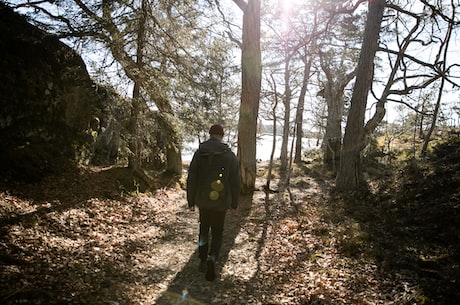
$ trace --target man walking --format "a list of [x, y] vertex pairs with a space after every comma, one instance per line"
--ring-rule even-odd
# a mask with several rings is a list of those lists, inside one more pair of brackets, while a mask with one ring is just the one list
[[[227, 144], [222, 143], [224, 132], [222, 125], [212, 125], [209, 131], [210, 139], [200, 144], [198, 149], [195, 153], [190, 164], [187, 180], [187, 196], [188, 206], [192, 211], [197, 205], [199, 209], [199, 240], [198, 244], [200, 263], [200, 271], [206, 273], [206, 279], [212, 282], [215, 278], [215, 263], [222, 245], [225, 215], [228, 209], [236, 210], [238, 206], [238, 201], [240, 190], [240, 177], [238, 161], [236, 157]], [[211, 241], [209, 237], [211, 231]]]

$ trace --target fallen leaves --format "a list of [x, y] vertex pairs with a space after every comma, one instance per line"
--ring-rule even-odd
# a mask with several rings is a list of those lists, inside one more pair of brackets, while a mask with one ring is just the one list
[[[56, 179], [48, 185], [36, 185], [40, 190], [36, 199], [22, 194], [26, 191], [34, 192], [34, 187], [29, 185], [16, 194], [0, 193], [0, 213], [4, 235], [0, 242], [0, 267], [0, 303], [5, 304], [30, 303], [39, 304], [58, 304], [64, 302], [70, 304], [99, 304], [116, 303], [125, 304], [138, 298], [152, 300], [154, 293], [144, 293], [150, 289], [142, 284], [149, 278], [148, 274], [158, 263], [152, 256], [165, 236], [171, 237], [185, 233], [183, 225], [175, 225], [184, 219], [176, 216], [183, 210], [183, 201], [178, 200], [175, 190], [159, 190], [157, 196], [120, 196], [112, 199], [99, 196], [90, 185], [95, 182], [88, 179], [83, 179], [87, 184], [77, 184], [80, 188], [68, 189], [64, 179]], [[165, 269], [180, 262], [170, 253], [171, 260], [163, 258], [164, 253], [158, 253], [157, 258]], [[167, 273], [173, 275], [178, 269], [163, 273], [160, 277]], [[75, 197], [69, 203], [69, 193]], [[143, 293], [129, 293], [141, 289]], [[180, 253], [186, 258], [188, 253]]]
[[[442, 293], [450, 290], [439, 285], [451, 281], [458, 272], [458, 262], [454, 262], [455, 253], [449, 247], [427, 242], [430, 236], [403, 217], [388, 217], [393, 215], [406, 216], [396, 200], [384, 192], [389, 205], [378, 201], [379, 197], [356, 198], [350, 203], [339, 196], [329, 196], [328, 184], [304, 177], [296, 182], [295, 177], [289, 190], [269, 194], [269, 201], [265, 202], [266, 192], [255, 192], [250, 202], [241, 205], [240, 215], [227, 217], [223, 259], [219, 263], [220, 277], [213, 283], [206, 282], [196, 268], [197, 213], [191, 214], [186, 208], [185, 191], [177, 189], [159, 189], [153, 194], [123, 194], [118, 191], [117, 176], [111, 176], [103, 169], [91, 168], [71, 176], [48, 181], [40, 185], [26, 185], [15, 191], [0, 191], [0, 304], [174, 304], [343, 304], [435, 304], [427, 295], [427, 282]], [[428, 213], [414, 215], [417, 222]], [[412, 213], [418, 203], [411, 201]], [[452, 223], [447, 230], [458, 230]], [[73, 187], [69, 189], [67, 181], [71, 181]]]

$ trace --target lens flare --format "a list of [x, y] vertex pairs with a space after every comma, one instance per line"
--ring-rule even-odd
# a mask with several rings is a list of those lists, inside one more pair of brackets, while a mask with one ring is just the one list
[[189, 293], [187, 289], [183, 289], [182, 292], [182, 300], [186, 300], [185, 299], [188, 295]]

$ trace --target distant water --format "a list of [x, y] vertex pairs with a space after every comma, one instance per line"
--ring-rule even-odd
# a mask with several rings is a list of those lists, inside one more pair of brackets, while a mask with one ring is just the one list
[[[270, 135], [264, 135], [258, 137], [256, 152], [256, 157], [258, 160], [269, 161], [272, 149], [272, 143], [273, 137]], [[198, 148], [198, 142], [194, 143], [184, 143], [182, 154], [182, 160], [186, 162], [191, 161], [194, 151]], [[316, 148], [316, 144], [318, 143], [317, 139], [307, 138], [302, 139], [302, 149], [305, 150]], [[282, 137], [278, 136], [276, 139], [276, 145], [274, 157], [276, 159], [278, 159], [280, 155], [281, 145], [281, 141]], [[288, 150], [290, 150], [292, 138], [290, 137], [288, 145]], [[234, 149], [235, 154], [237, 149]]]

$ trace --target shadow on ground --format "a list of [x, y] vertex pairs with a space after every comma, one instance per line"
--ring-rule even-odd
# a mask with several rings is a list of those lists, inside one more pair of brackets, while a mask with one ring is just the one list
[[[183, 198], [178, 191], [158, 191], [155, 197], [139, 196], [125, 196], [119, 186], [125, 181], [132, 182], [134, 178], [127, 170], [116, 168], [96, 168], [85, 170], [73, 169], [39, 183], [0, 184], [0, 304], [138, 304], [135, 299], [146, 299], [145, 295], [155, 286], [174, 274], [169, 265], [151, 263], [151, 257], [165, 249], [160, 246], [171, 243], [169, 239], [182, 244], [194, 237], [188, 230], [189, 225], [177, 212]], [[171, 261], [180, 266], [180, 257], [172, 257]]]
[[[325, 218], [344, 227], [342, 236], [337, 236], [340, 254], [352, 258], [362, 257], [373, 262], [378, 266], [380, 274], [392, 283], [394, 290], [406, 295], [397, 304], [438, 304], [449, 305], [459, 304], [460, 296], [458, 289], [460, 278], [460, 225], [459, 201], [460, 191], [460, 158], [459, 143], [442, 146], [435, 151], [435, 157], [424, 162], [412, 163], [398, 173], [394, 168], [380, 165], [378, 175], [371, 180], [378, 181], [373, 191], [367, 192], [341, 195], [337, 194], [325, 210]], [[412, 292], [406, 293], [407, 287], [411, 287]]]
[[234, 245], [239, 232], [251, 210], [252, 202], [252, 195], [240, 197], [239, 213], [236, 215], [227, 214], [225, 223], [224, 240], [219, 258], [216, 264], [216, 270], [217, 276], [214, 282], [206, 281], [204, 274], [198, 271], [199, 260], [198, 255], [198, 248], [193, 254], [188, 262], [184, 266], [181, 271], [177, 274], [166, 290], [156, 302], [159, 305], [182, 304], [211, 304], [217, 295], [227, 286], [233, 284], [224, 282], [220, 277], [222, 269], [228, 260], [230, 251]]

